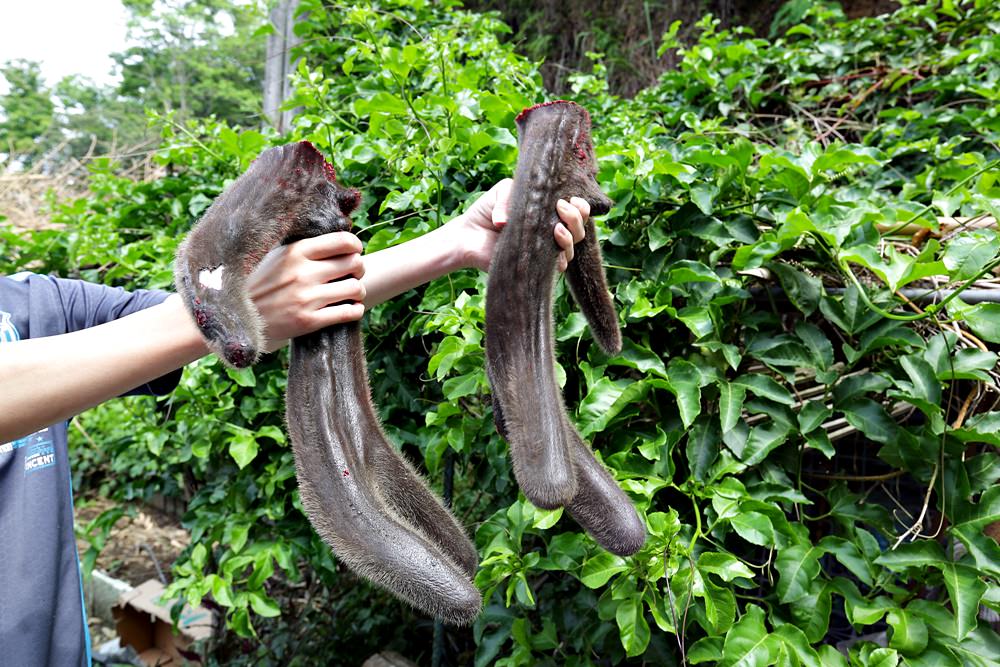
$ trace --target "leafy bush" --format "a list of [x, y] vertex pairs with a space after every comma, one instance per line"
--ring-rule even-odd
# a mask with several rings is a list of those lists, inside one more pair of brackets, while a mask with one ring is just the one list
[[[454, 662], [497, 665], [652, 663], [989, 665], [1000, 655], [1000, 638], [978, 616], [980, 606], [1000, 607], [998, 545], [983, 531], [1000, 520], [995, 354], [987, 343], [1000, 343], [997, 306], [952, 299], [944, 306], [919, 298], [925, 289], [959, 289], [991, 277], [1000, 247], [995, 230], [975, 225], [1000, 207], [997, 95], [1000, 12], [991, 2], [904, 3], [893, 16], [845, 22], [837, 13], [817, 7], [780, 39], [765, 40], [703, 20], [699, 42], [683, 52], [680, 67], [630, 101], [610, 96], [600, 68], [573, 77], [574, 98], [591, 110], [602, 185], [617, 204], [598, 224], [626, 340], [622, 355], [609, 358], [592, 345], [582, 318], [557, 285], [556, 330], [560, 378], [575, 422], [638, 505], [651, 534], [643, 551], [625, 560], [602, 551], [559, 511], [538, 511], [516, 493], [504, 444], [494, 431], [483, 361], [484, 278], [472, 272], [454, 274], [374, 309], [366, 319], [372, 388], [389, 433], [437, 484], [453, 466], [455, 512], [475, 533], [482, 560], [476, 580], [488, 604], [472, 631], [449, 630]], [[303, 44], [292, 107], [302, 107], [290, 137], [273, 137], [213, 124], [168, 128], [159, 158], [168, 176], [146, 184], [95, 172], [92, 197], [56, 207], [63, 231], [0, 236], [0, 254], [22, 264], [119, 283], [166, 286], [176, 239], [230, 179], [266, 144], [308, 138], [333, 158], [341, 180], [365, 193], [355, 226], [370, 252], [434, 229], [512, 169], [517, 156], [512, 118], [521, 108], [546, 98], [535, 67], [497, 39], [506, 29], [495, 17], [462, 12], [454, 3], [390, 0], [360, 4], [304, 0]], [[428, 622], [344, 571], [308, 527], [299, 505], [290, 450], [281, 429], [285, 357], [277, 355], [251, 371], [229, 372], [212, 358], [192, 366], [170, 399], [117, 401], [80, 418], [99, 449], [76, 443], [78, 482], [125, 500], [161, 492], [186, 498], [193, 545], [175, 568], [171, 591], [193, 602], [208, 599], [225, 611], [229, 628], [260, 641], [228, 646], [218, 659], [260, 664], [356, 661], [375, 649], [396, 646], [415, 659], [426, 658]], [[861, 636], [885, 631], [883, 646]]]

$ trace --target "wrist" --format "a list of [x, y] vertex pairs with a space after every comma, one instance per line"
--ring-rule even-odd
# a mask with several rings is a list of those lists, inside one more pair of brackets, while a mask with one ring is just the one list
[[440, 255], [439, 260], [444, 274], [458, 270], [477, 266], [477, 256], [474, 242], [473, 225], [468, 219], [465, 213], [461, 213], [434, 232], [440, 232], [440, 237], [433, 240], [439, 249]]
[[172, 328], [175, 346], [178, 354], [189, 359], [184, 364], [207, 355], [210, 351], [204, 338], [184, 304], [180, 295], [175, 293], [167, 297], [160, 306], [169, 314], [167, 318], [176, 325]]

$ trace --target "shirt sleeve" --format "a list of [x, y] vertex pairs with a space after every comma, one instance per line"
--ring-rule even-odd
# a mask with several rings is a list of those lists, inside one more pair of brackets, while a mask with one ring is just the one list
[[[168, 292], [157, 290], [139, 290], [131, 291], [84, 281], [32, 274], [19, 274], [3, 281], [11, 288], [5, 292], [13, 300], [21, 322], [21, 337], [32, 338], [69, 333], [106, 323], [159, 304], [169, 296]], [[127, 392], [126, 395], [141, 394], [163, 394], [171, 392], [180, 380], [181, 368]]]

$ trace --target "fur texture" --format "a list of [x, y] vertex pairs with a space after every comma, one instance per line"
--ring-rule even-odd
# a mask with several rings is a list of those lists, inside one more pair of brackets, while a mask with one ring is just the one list
[[360, 326], [352, 322], [294, 340], [287, 388], [288, 426], [292, 440], [302, 503], [315, 530], [350, 568], [434, 616], [455, 624], [469, 624], [480, 612], [482, 598], [470, 579], [478, 563], [477, 553], [452, 516], [384, 437], [371, 402], [365, 363], [342, 363], [360, 348]]
[[[519, 156], [509, 203], [509, 222], [496, 246], [489, 274], [486, 315], [487, 372], [494, 394], [494, 409], [497, 428], [510, 444], [514, 473], [524, 494], [535, 505], [544, 508], [564, 506], [601, 545], [622, 556], [636, 552], [645, 541], [645, 529], [630, 501], [591, 453], [569, 421], [555, 377], [551, 305], [558, 249], [552, 238], [553, 226], [559, 222], [555, 201], [578, 196], [588, 201], [593, 215], [609, 212], [612, 203], [596, 184], [596, 162], [590, 136], [590, 117], [581, 106], [560, 100], [525, 109], [516, 119], [519, 132]], [[578, 246], [566, 274], [572, 292], [587, 319], [598, 344], [611, 355], [622, 348], [617, 316], [607, 287], [594, 225], [588, 221], [586, 237]]]
[[333, 229], [350, 229], [348, 216], [358, 204], [359, 192], [339, 186], [332, 170], [318, 151], [307, 142], [271, 148], [260, 155], [243, 175], [235, 181], [216, 199], [179, 247], [175, 264], [175, 285], [213, 352], [233, 367], [246, 367], [256, 362], [265, 343], [262, 322], [246, 291], [246, 278], [270, 250], [282, 243], [317, 235]]
[[[480, 613], [481, 597], [471, 580], [478, 564], [478, 554], [456, 520], [386, 438], [371, 401], [364, 350], [358, 323], [349, 323], [328, 328], [293, 340], [286, 400], [286, 414], [303, 506], [314, 529], [346, 565], [427, 613], [456, 624], [468, 624]], [[245, 292], [245, 277], [268, 251], [280, 243], [330, 232], [351, 230], [350, 212], [358, 205], [359, 193], [337, 184], [333, 171], [312, 145], [305, 142], [268, 150], [218, 198], [179, 249], [175, 270], [178, 289], [213, 350], [235, 367], [254, 363], [264, 343], [259, 317]]]

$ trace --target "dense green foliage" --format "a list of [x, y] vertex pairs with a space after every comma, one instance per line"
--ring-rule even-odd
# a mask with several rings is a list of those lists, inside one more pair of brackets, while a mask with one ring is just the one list
[[220, 0], [123, 0], [131, 14], [130, 35], [135, 45], [113, 56], [123, 76], [117, 92], [124, 97], [141, 101], [145, 108], [161, 112], [175, 112], [179, 120], [214, 116], [232, 123], [251, 124], [260, 121], [260, 92], [265, 54], [262, 2], [237, 3]]
[[[452, 661], [479, 665], [716, 663], [724, 665], [994, 665], [1000, 638], [978, 617], [980, 605], [1000, 608], [1000, 547], [982, 530], [1000, 520], [1000, 412], [993, 412], [1000, 319], [993, 304], [908, 305], [893, 292], [938, 282], [957, 289], [997, 266], [1000, 240], [993, 229], [966, 229], [917, 242], [893, 233], [907, 224], [937, 229], [937, 216], [999, 214], [1000, 11], [991, 1], [943, 1], [905, 6], [893, 16], [847, 22], [833, 12], [814, 10], [780, 39], [766, 40], [704, 20], [699, 43], [683, 51], [680, 67], [630, 101], [609, 95], [602, 68], [572, 77], [573, 97], [591, 110], [602, 186], [618, 203], [598, 224], [625, 339], [624, 353], [610, 359], [597, 349], [560, 283], [555, 312], [560, 374], [573, 420], [639, 507], [650, 531], [646, 548], [627, 560], [602, 552], [567, 516], [535, 509], [516, 493], [503, 441], [495, 434], [483, 364], [484, 275], [456, 273], [375, 309], [365, 317], [373, 391], [388, 432], [438, 485], [449, 461], [455, 466], [455, 513], [474, 531], [482, 559], [477, 579], [488, 605], [472, 631], [449, 630]], [[505, 27], [494, 18], [420, 0], [344, 3], [304, 0], [302, 59], [290, 107], [302, 107], [290, 137], [274, 137], [213, 123], [166, 129], [158, 158], [170, 171], [156, 182], [136, 183], [95, 165], [91, 197], [59, 206], [55, 217], [66, 230], [0, 235], [0, 254], [11, 263], [133, 286], [167, 287], [175, 242], [222, 188], [267, 144], [308, 138], [333, 159], [340, 179], [365, 193], [355, 224], [370, 253], [432, 229], [512, 170], [517, 155], [512, 119], [522, 107], [546, 99], [536, 67], [498, 40]], [[219, 605], [233, 631], [260, 641], [227, 646], [218, 659], [260, 664], [356, 663], [375, 648], [394, 647], [426, 663], [429, 622], [344, 571], [308, 527], [295, 492], [293, 459], [282, 429], [284, 356], [277, 355], [251, 371], [227, 372], [215, 358], [193, 365], [171, 398], [115, 401], [80, 418], [99, 447], [76, 443], [77, 488], [97, 488], [121, 500], [161, 493], [186, 498], [193, 543], [174, 571], [173, 593]], [[885, 631], [887, 646], [860, 637]]]
[[44, 82], [37, 62], [13, 61], [0, 65], [0, 74], [11, 90], [0, 98], [0, 154], [22, 167], [33, 166], [48, 170], [60, 170], [70, 158], [111, 154], [127, 159], [137, 157], [127, 152], [155, 141], [156, 134], [147, 130], [146, 110], [166, 115], [179, 124], [191, 119], [215, 118], [230, 123], [253, 125], [261, 119], [260, 93], [265, 55], [265, 34], [263, 4], [255, 2], [235, 4], [221, 0], [123, 0], [129, 15], [129, 49], [112, 55], [120, 81], [111, 85], [100, 85], [82, 76], [69, 76], [57, 82]]
[[51, 124], [54, 106], [52, 100], [45, 92], [38, 64], [30, 61], [14, 60], [6, 63], [0, 68], [0, 72], [7, 84], [8, 91], [0, 97], [0, 109], [4, 110], [3, 117], [0, 121], [0, 151], [8, 153], [21, 153], [31, 151], [37, 138], [45, 134]]

